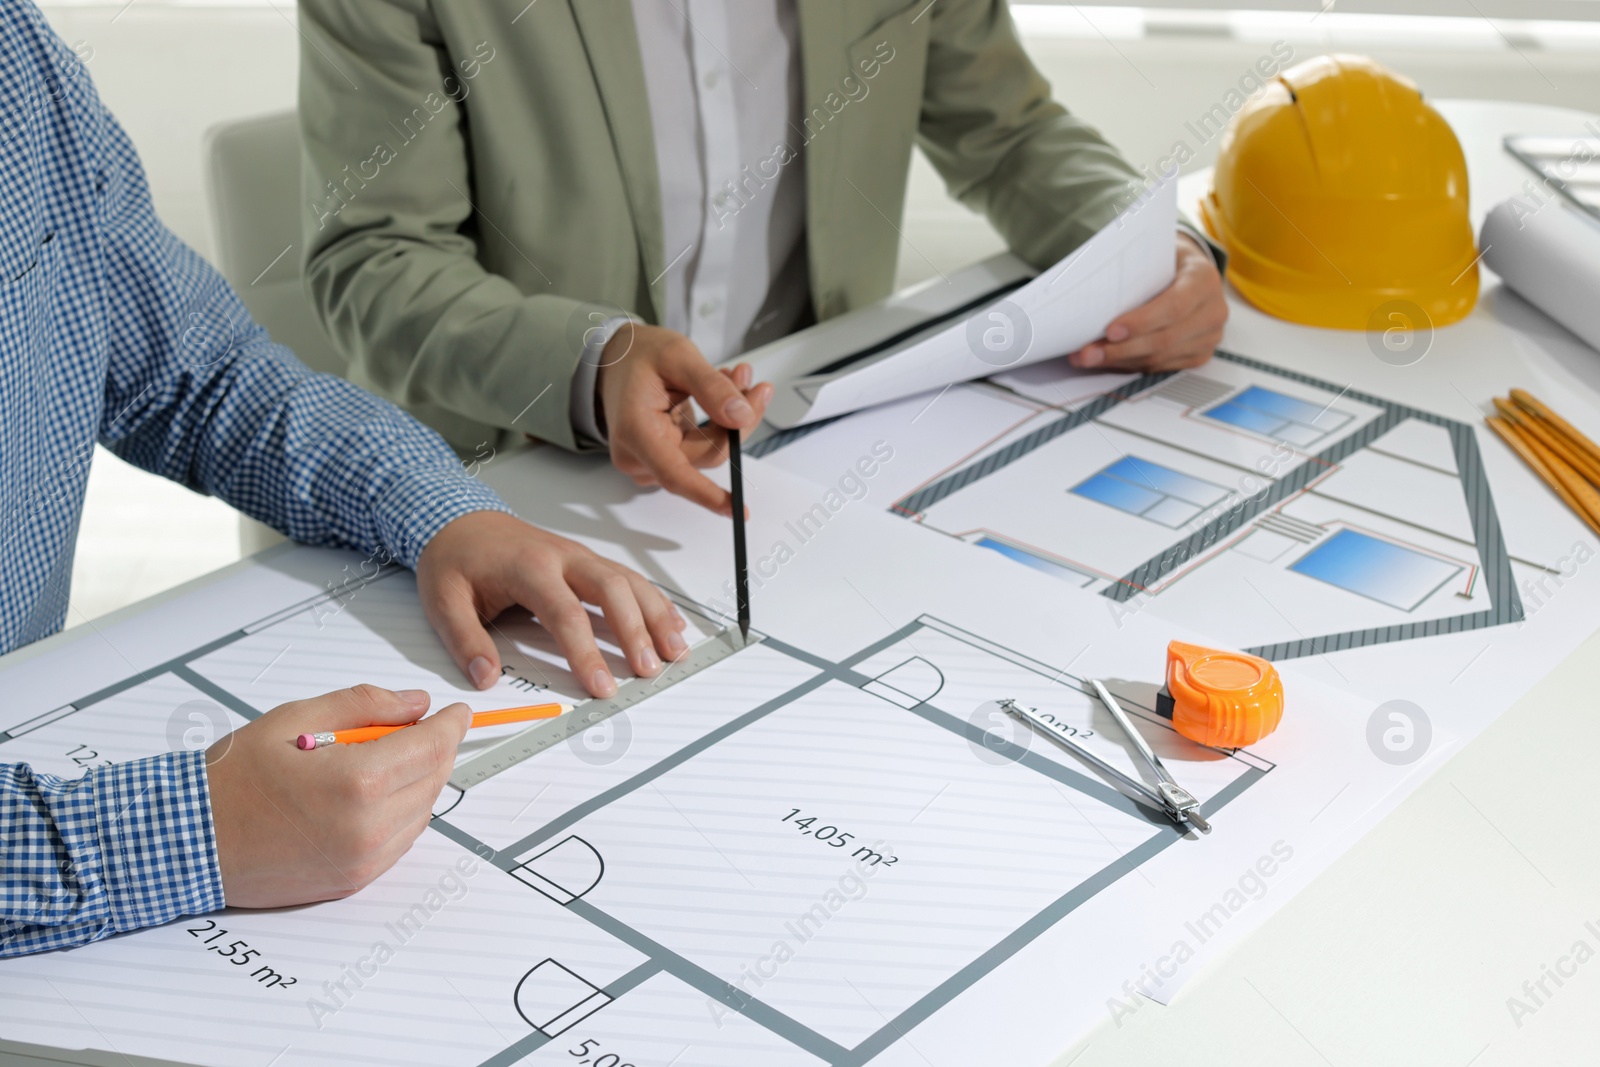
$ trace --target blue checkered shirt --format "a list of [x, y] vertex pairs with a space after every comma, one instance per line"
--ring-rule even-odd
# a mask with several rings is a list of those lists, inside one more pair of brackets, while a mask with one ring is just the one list
[[[36, 8], [20, 0], [0, 0], [0, 653], [51, 634], [62, 626], [87, 474], [96, 441], [129, 462], [221, 499], [304, 542], [341, 546], [412, 565], [433, 534], [468, 511], [506, 509], [495, 493], [470, 478], [441, 438], [392, 406], [335, 377], [313, 374], [255, 324], [227, 283], [157, 220], [133, 145], [101, 103], [79, 57], [53, 34]], [[161, 755], [100, 769], [70, 781], [0, 761], [0, 956], [68, 946], [224, 906], [202, 752]]]

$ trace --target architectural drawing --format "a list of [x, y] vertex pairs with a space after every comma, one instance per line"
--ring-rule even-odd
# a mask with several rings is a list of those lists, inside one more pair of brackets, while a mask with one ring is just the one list
[[[1115, 733], [1101, 734], [1093, 701], [1076, 689], [1064, 704], [1061, 673], [926, 616], [840, 663], [825, 663], [768, 637], [761, 650], [820, 668], [807, 679], [498, 850], [468, 835], [450, 818], [435, 821], [440, 830], [640, 952], [729, 1012], [737, 1012], [829, 1065], [864, 1064], [1048, 926], [1181, 836], [1165, 819], [1128, 799], [1051, 745], [995, 732], [969, 714], [1003, 691], [1057, 710], [1063, 726], [1134, 770]], [[1136, 709], [1211, 809], [1225, 805], [1272, 767], [1246, 753], [1206, 753], [1205, 759], [1148, 709]], [[543, 770], [536, 761], [513, 768], [490, 784], [516, 790]], [[929, 934], [951, 907], [968, 917], [966, 929]], [[662, 908], [661, 898], [700, 901], [694, 912]], [[882, 752], [916, 757], [889, 770]], [[1025, 874], [1014, 863], [1023, 851], [1034, 858]], [[878, 946], [869, 963], [858, 950], [864, 941]], [[858, 990], [856, 1003], [840, 1003], [839, 990]]]
[[[424, 833], [394, 868], [349, 898], [275, 911], [226, 910], [0, 966], [0, 1053], [92, 1048], [107, 1061], [298, 1067], [335, 1063], [722, 1067], [1044, 1063], [1105, 1019], [1105, 998], [1156, 969], [1164, 998], [1268, 917], [1593, 626], [1592, 597], [1563, 596], [1524, 626], [1417, 646], [1395, 642], [1510, 623], [1522, 616], [1512, 568], [1552, 570], [1524, 545], [1538, 507], [1505, 507], [1518, 538], [1508, 552], [1471, 427], [1329, 382], [1226, 354], [1197, 371], [1149, 376], [1067, 374], [1043, 364], [763, 441], [757, 526], [801, 543], [760, 586], [763, 639], [700, 661], [721, 631], [714, 613], [677, 598], [695, 632], [694, 672], [522, 761], [496, 766], [521, 724], [472, 732]], [[525, 612], [493, 620], [504, 672], [493, 688], [472, 691], [425, 622], [410, 572], [380, 569], [316, 592], [352, 554], [288, 546], [185, 593], [7, 664], [0, 758], [64, 776], [154, 752], [203, 748], [281, 703], [368, 681], [482, 709], [585, 697], [543, 629]], [[502, 489], [523, 514], [709, 603], [728, 574], [725, 521], [660, 493], [614, 493], [577, 459], [537, 449], [502, 470]], [[1332, 685], [1315, 662], [1283, 667], [1292, 705], [1279, 730], [1246, 751], [1207, 750], [1180, 737], [1153, 710], [1161, 653], [1174, 636], [1289, 659], [1357, 646]], [[1083, 681], [1091, 672], [1114, 690], [1149, 742], [1220, 832], [1194, 839], [998, 708], [1013, 697], [1126, 773], [1150, 780]], [[1366, 692], [1415, 686], [1449, 704], [1418, 763], [1373, 759]], [[628, 668], [598, 618], [600, 649], [620, 677]], [[864, 502], [834, 519], [826, 496]], [[1257, 879], [1293, 861], [1278, 890]], [[1476, 663], [1472, 684], [1443, 689]]]
[[[770, 637], [663, 691], [646, 706], [608, 721], [621, 752], [572, 743], [441, 798], [440, 816], [394, 874], [351, 899], [283, 913], [223, 912], [221, 926], [261, 950], [275, 980], [267, 986], [203, 954], [180, 923], [58, 954], [8, 961], [12, 985], [41, 976], [93, 1014], [92, 1022], [121, 1052], [189, 1059], [177, 1022], [212, 1000], [226, 1006], [228, 1047], [205, 1045], [212, 1062], [241, 1062], [243, 1048], [264, 1061], [288, 1044], [281, 1063], [330, 1062], [359, 1048], [392, 1064], [571, 1062], [573, 1046], [628, 1062], [666, 1062], [692, 1044], [695, 1063], [865, 1065], [1035, 939], [1183, 837], [1179, 830], [993, 708], [1005, 696], [1048, 710], [1059, 727], [1134, 775], [1141, 767], [1077, 677], [926, 615], [836, 662]], [[405, 675], [435, 692], [454, 683], [422, 645], [407, 647], [414, 620], [385, 599], [412, 596], [405, 572], [384, 572], [354, 587], [294, 606], [0, 736], [0, 759], [48, 757], [82, 734], [121, 758], [166, 747], [175, 707], [211, 708], [241, 723], [275, 703], [350, 683], [352, 674]], [[1150, 709], [1148, 688], [1122, 682], [1123, 698], [1165, 760], [1214, 814], [1274, 769], [1248, 752], [1206, 750], [1180, 737]], [[525, 699], [519, 676], [561, 689], [524, 633], [508, 640], [504, 699]], [[163, 982], [153, 987], [140, 976], [154, 952], [163, 960]], [[115, 711], [115, 725], [94, 721], [98, 708]], [[429, 1028], [413, 1022], [427, 1002]]]
[[[895, 514], [1105, 597], [1118, 611], [1134, 611], [1153, 601], [1162, 615], [1198, 626], [1221, 642], [1279, 660], [1519, 622], [1524, 613], [1473, 428], [1461, 422], [1235, 354], [1220, 351], [1206, 368], [1174, 374], [1095, 376], [1102, 388], [1087, 392], [1059, 369], [1034, 368], [963, 387], [963, 422], [984, 427], [960, 457], [926, 473], [891, 507]], [[776, 435], [754, 448], [800, 474], [828, 434], [849, 433], [849, 418], [806, 434]]]

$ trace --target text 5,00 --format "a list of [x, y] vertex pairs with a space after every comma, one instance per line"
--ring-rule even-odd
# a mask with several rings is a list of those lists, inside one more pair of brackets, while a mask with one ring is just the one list
[[567, 1050], [572, 1057], [580, 1057], [577, 1062], [582, 1065], [592, 1065], [592, 1067], [633, 1067], [633, 1065], [622, 1061], [620, 1056], [614, 1053], [602, 1053], [598, 1051], [599, 1041], [592, 1039], [588, 1039], [581, 1042], [579, 1048]]

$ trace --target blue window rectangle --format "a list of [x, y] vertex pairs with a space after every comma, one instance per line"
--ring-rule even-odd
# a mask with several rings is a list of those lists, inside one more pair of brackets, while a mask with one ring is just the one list
[[1314, 425], [1327, 409], [1268, 389], [1252, 386], [1233, 398], [1231, 402], [1286, 420], [1310, 425]]
[[1207, 417], [1254, 433], [1299, 445], [1308, 445], [1350, 421], [1351, 415], [1256, 386], [1251, 386], [1203, 414]]
[[1148, 488], [1139, 486], [1102, 472], [1093, 476], [1073, 489], [1074, 493], [1114, 508], [1136, 515], [1141, 514], [1163, 498], [1160, 494]]
[[1070, 490], [1074, 494], [1175, 529], [1194, 519], [1205, 509], [1223, 500], [1228, 491], [1223, 487], [1137, 457], [1125, 456]]
[[1102, 473], [1165, 495], [1172, 496], [1197, 505], [1208, 506], [1222, 499], [1227, 491], [1219, 486], [1148, 461], [1129, 456], [1106, 468]]
[[1094, 581], [1095, 576], [1007, 542], [988, 537], [983, 537], [973, 543], [980, 547], [986, 548], [1040, 572], [1081, 587], [1087, 586]]
[[1344, 528], [1304, 555], [1289, 570], [1406, 611], [1412, 611], [1462, 570], [1462, 566], [1388, 541]]
[[1258, 410], [1230, 401], [1206, 411], [1207, 417], [1253, 432], [1265, 435], [1272, 435], [1287, 421]]

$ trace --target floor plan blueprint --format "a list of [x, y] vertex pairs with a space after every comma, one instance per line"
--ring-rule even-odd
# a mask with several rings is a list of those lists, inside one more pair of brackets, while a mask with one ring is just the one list
[[[176, 1063], [261, 1067], [341, 1063], [689, 1067], [780, 1064], [964, 1067], [974, 1063], [1048, 1064], [1101, 1024], [1129, 981], [1161, 968], [1161, 1002], [1276, 911], [1497, 713], [1529, 669], [1495, 670], [1448, 688], [1472, 664], [1565, 655], [1590, 598], [1566, 595], [1523, 624], [1496, 622], [1518, 603], [1504, 576], [1547, 562], [1496, 538], [1505, 493], [1480, 491], [1478, 440], [1443, 417], [1236, 358], [1165, 377], [1061, 375], [1042, 365], [798, 433], [745, 467], [755, 640], [662, 687], [596, 725], [438, 797], [431, 826], [393, 870], [348, 899], [269, 912], [231, 910], [0, 965], [0, 1040]], [[361, 569], [353, 554], [284, 545], [176, 598], [76, 631], [5, 664], [0, 758], [68, 776], [154, 752], [204, 747], [282, 703], [366, 681], [488, 710], [542, 700], [585, 701], [545, 632], [525, 610], [492, 620], [504, 672], [493, 688], [473, 692], [426, 623], [409, 571]], [[731, 555], [727, 518], [600, 471], [604, 459], [535, 448], [499, 463], [484, 476], [529, 521], [633, 568], [672, 594], [705, 649], [726, 637]], [[1208, 750], [1180, 738], [1154, 710], [1169, 641], [1262, 649], [1277, 657], [1289, 701], [1279, 730], [1243, 751]], [[1148, 782], [1143, 765], [1084, 686], [1102, 679], [1216, 829], [1201, 839], [1130, 799], [1076, 757], [999, 711], [1005, 697], [1036, 708], [1110, 764]], [[1411, 764], [1378, 758], [1367, 725], [1397, 696], [1428, 705], [1432, 744]], [[521, 725], [473, 732], [457, 768], [493, 762]], [[1329, 656], [1317, 642], [1360, 632], [1377, 639]], [[601, 648], [620, 678], [627, 669], [602, 625]]]
[[[921, 618], [841, 664], [825, 664], [771, 639], [752, 653], [811, 665], [809, 677], [516, 840], [492, 845], [494, 862], [541, 893], [651, 957], [667, 973], [710, 998], [709, 1017], [737, 1012], [827, 1064], [864, 1064], [1041, 930], [1181, 836], [1168, 823], [1024, 736], [1016, 740], [951, 712], [1001, 690], [1035, 696], [1058, 690], [1059, 669], [1028, 661], [935, 619]], [[1244, 752], [1204, 757], [1146, 710], [1144, 719], [1212, 808], [1221, 808], [1272, 767]], [[1108, 758], [1126, 760], [1122, 746], [1102, 741], [1087, 697], [1062, 714], [1062, 728], [1099, 743]], [[486, 845], [464, 829], [477, 798], [471, 789], [459, 809], [439, 821], [445, 833], [474, 849]], [[554, 1026], [528, 1035], [528, 1048], [563, 1030], [570, 1006], [541, 1004], [529, 1021], [560, 1007]], [[522, 795], [515, 769], [480, 788], [487, 793]], [[663, 894], [703, 902], [693, 915], [661, 907]], [[960, 929], [931, 934], [952, 907], [969, 919]], [[666, 696], [674, 702], [693, 696], [692, 680]], [[885, 750], [910, 758], [893, 770], [884, 766]], [[1055, 816], [1065, 799], [1070, 818]]]
[[[891, 505], [894, 514], [1136, 610], [1153, 599], [1168, 616], [1198, 622], [1217, 639], [1277, 660], [1517, 623], [1524, 615], [1513, 567], [1473, 429], [1465, 423], [1235, 354], [1220, 352], [1207, 367], [1175, 374], [1082, 376], [1044, 365], [961, 388], [937, 403], [960, 405], [960, 451], [936, 459], [937, 450], [914, 449], [921, 471]], [[808, 434], [777, 435], [755, 449], [797, 473], [826, 463], [829, 436], [849, 437], [850, 418]], [[869, 412], [851, 417], [864, 423], [883, 415]]]
[[[8, 961], [0, 976], [6, 1036], [199, 1063], [325, 1063], [359, 1056], [393, 1064], [570, 1062], [573, 1046], [640, 1064], [869, 1064], [957, 996], [1149, 859], [1186, 840], [1165, 818], [1130, 800], [1066, 754], [991, 711], [998, 696], [1049, 708], [1057, 726], [1136, 776], [1139, 766], [1076, 676], [931, 616], [917, 617], [836, 662], [769, 636], [567, 745], [441, 800], [432, 829], [395, 871], [350, 900], [282, 912], [231, 912], [112, 939], [73, 952]], [[201, 746], [272, 705], [378, 674], [449, 698], [457, 683], [418, 623], [410, 574], [389, 570], [291, 606], [140, 674], [0, 732], [0, 756], [75, 777], [94, 763], [177, 745]], [[1275, 765], [1250, 753], [1206, 750], [1178, 736], [1135, 688], [1123, 694], [1154, 746], [1213, 814], [1265, 779]], [[511, 617], [498, 622], [507, 668], [499, 690], [473, 696], [476, 704], [517, 701], [532, 689], [566, 692], [571, 682], [541, 656], [542, 630]], [[241, 969], [208, 951], [232, 940], [260, 951]], [[195, 1029], [196, 1012], [228, 1021]]]

